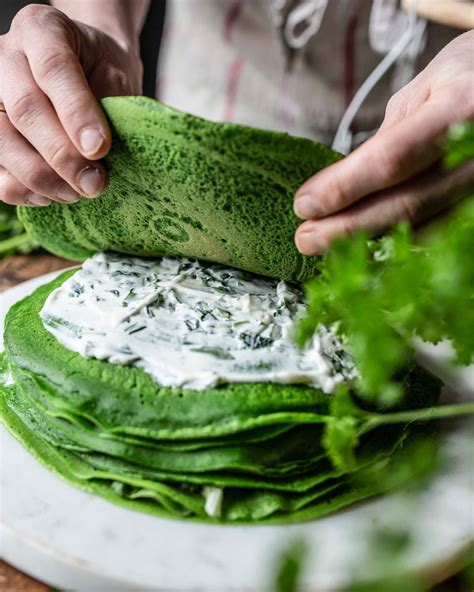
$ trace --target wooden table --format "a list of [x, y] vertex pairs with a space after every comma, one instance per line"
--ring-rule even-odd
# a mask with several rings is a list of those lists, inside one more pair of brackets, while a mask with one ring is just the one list
[[71, 265], [71, 262], [40, 251], [34, 255], [20, 256], [12, 256], [0, 261], [0, 292], [1, 292], [20, 283], [47, 273], [66, 268]]

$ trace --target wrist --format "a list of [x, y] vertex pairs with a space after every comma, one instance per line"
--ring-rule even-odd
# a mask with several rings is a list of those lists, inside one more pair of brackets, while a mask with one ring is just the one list
[[140, 54], [140, 38], [138, 32], [131, 31], [121, 27], [117, 23], [103, 22], [85, 23], [82, 20], [81, 22], [101, 31], [110, 37], [128, 54], [139, 56]]
[[51, 4], [65, 14], [71, 19], [80, 23], [94, 28], [106, 34], [116, 41], [125, 52], [139, 56], [140, 51], [140, 45], [139, 41], [141, 28], [148, 3], [148, 0], [136, 0], [132, 3], [127, 0], [90, 0], [52, 0]]

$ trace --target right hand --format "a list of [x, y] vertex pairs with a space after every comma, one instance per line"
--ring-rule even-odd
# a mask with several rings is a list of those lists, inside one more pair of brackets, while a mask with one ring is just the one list
[[142, 65], [136, 52], [101, 31], [70, 19], [60, 11], [47, 6], [29, 5], [17, 14], [8, 33], [0, 37], [0, 101], [6, 112], [0, 112], [0, 199], [9, 204], [43, 206], [52, 202], [73, 203], [84, 197], [97, 197], [105, 191], [108, 182], [106, 169], [100, 161], [111, 148], [111, 133], [105, 117], [96, 99], [108, 96], [141, 94]]

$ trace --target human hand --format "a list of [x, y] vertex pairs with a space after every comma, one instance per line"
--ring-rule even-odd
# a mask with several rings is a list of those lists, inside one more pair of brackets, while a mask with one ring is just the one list
[[315, 255], [326, 252], [335, 236], [350, 235], [361, 228], [375, 235], [383, 232], [401, 220], [407, 220], [415, 226], [425, 222], [467, 195], [474, 187], [474, 160], [450, 172], [443, 171], [440, 161], [442, 153], [442, 140], [450, 126], [458, 120], [474, 120], [474, 30], [460, 36], [446, 46], [430, 64], [412, 81], [391, 98], [387, 106], [385, 118], [378, 132], [346, 158], [321, 171], [304, 183], [295, 196], [294, 210], [297, 215], [306, 221], [297, 229], [295, 239], [298, 249], [304, 254]]
[[81, 196], [95, 197], [103, 193], [107, 185], [107, 171], [100, 161], [111, 147], [111, 133], [105, 117], [96, 99], [116, 95], [141, 94], [142, 65], [137, 54], [124, 40], [116, 39], [94, 28], [70, 19], [60, 11], [47, 6], [29, 5], [17, 14], [8, 33], [0, 37], [0, 105], [5, 107], [0, 112], [0, 199], [9, 204], [43, 206], [52, 202], [75, 203]]

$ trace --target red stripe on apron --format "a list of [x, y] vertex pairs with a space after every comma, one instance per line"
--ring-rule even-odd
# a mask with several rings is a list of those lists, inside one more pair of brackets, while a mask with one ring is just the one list
[[232, 35], [236, 24], [241, 14], [242, 10], [243, 0], [235, 0], [230, 7], [225, 17], [224, 23], [223, 34], [223, 38], [225, 42], [230, 43], [232, 40]]
[[243, 65], [243, 59], [239, 57], [234, 60], [229, 69], [226, 93], [225, 110], [223, 120], [227, 122], [232, 122], [234, 118], [235, 106], [237, 96], [238, 86]]
[[[228, 69], [224, 111], [223, 120], [228, 122], [232, 122], [234, 118], [235, 107], [237, 96], [239, 82], [243, 65], [243, 59], [240, 57], [236, 57]], [[241, 14], [244, 0], [235, 0], [230, 7], [226, 14], [224, 21], [224, 25], [222, 34], [224, 42], [228, 44], [232, 43], [232, 37], [236, 26]]]

